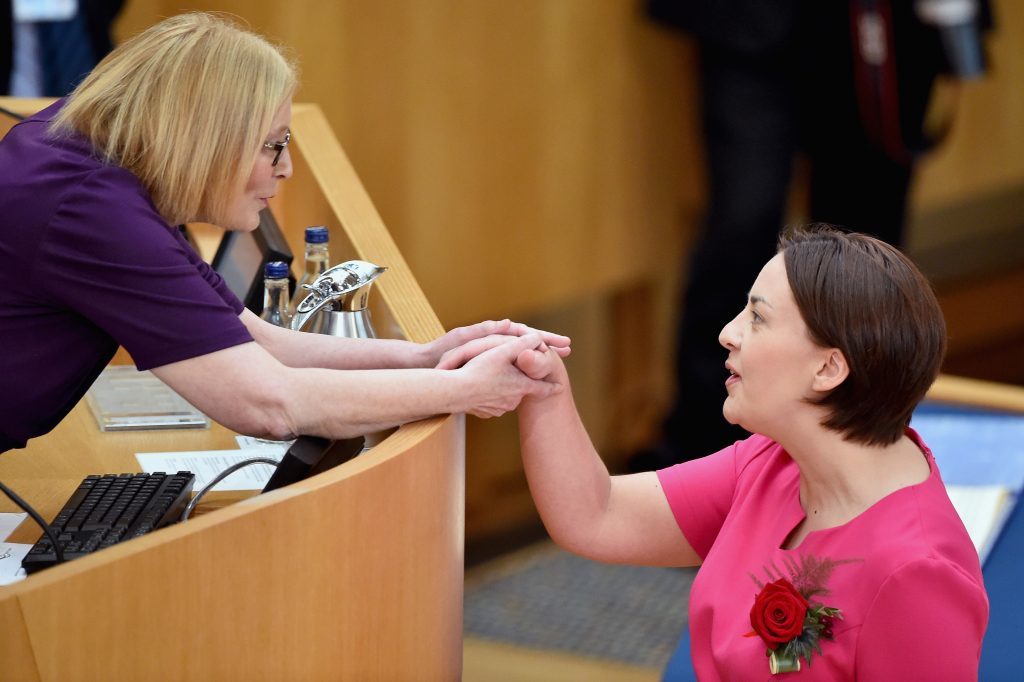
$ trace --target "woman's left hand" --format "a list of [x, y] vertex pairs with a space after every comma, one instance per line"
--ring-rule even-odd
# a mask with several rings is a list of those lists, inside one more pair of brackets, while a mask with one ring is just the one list
[[478, 355], [511, 339], [531, 333], [538, 333], [545, 344], [563, 357], [568, 356], [571, 350], [569, 337], [531, 328], [524, 324], [506, 320], [499, 321], [487, 321], [464, 327], [455, 328], [436, 340], [424, 345], [428, 361], [427, 366], [433, 366], [439, 369], [456, 369]]

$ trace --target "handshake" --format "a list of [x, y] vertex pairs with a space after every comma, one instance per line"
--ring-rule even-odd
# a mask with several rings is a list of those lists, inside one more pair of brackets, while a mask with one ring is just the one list
[[441, 352], [435, 368], [461, 373], [465, 381], [466, 403], [463, 412], [482, 418], [494, 417], [516, 409], [523, 400], [543, 400], [568, 389], [568, 378], [561, 360], [571, 353], [569, 337], [533, 329], [520, 323], [505, 320], [498, 322], [491, 321], [456, 329], [433, 342]]

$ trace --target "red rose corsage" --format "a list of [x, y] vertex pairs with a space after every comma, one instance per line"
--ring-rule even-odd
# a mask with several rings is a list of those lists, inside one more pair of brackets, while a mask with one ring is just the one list
[[792, 581], [778, 576], [778, 571], [767, 571], [776, 580], [765, 585], [754, 579], [760, 588], [750, 612], [750, 620], [753, 630], [744, 636], [759, 636], [767, 647], [771, 674], [800, 671], [802, 657], [810, 665], [814, 652], [822, 655], [820, 640], [833, 640], [833, 626], [836, 620], [843, 619], [840, 609], [814, 601], [814, 597], [829, 593], [824, 583], [836, 566], [849, 561], [834, 562], [828, 559], [820, 560], [808, 556], [788, 566]]

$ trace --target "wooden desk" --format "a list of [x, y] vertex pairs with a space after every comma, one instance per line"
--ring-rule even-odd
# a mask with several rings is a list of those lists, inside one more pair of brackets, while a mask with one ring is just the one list
[[[464, 537], [464, 419], [449, 415], [403, 426], [365, 455], [308, 480], [237, 503], [39, 573], [0, 590], [0, 677], [15, 680], [317, 680], [322, 679], [453, 680], [461, 675], [463, 545]], [[317, 106], [295, 105], [292, 156], [297, 173], [272, 206], [294, 253], [302, 253], [302, 228], [312, 223], [332, 226], [332, 249], [341, 259], [362, 258], [390, 267], [375, 286], [374, 320], [379, 333], [425, 342], [443, 330]], [[233, 434], [224, 429], [101, 433], [82, 403], [52, 433], [32, 441], [26, 449], [0, 454], [0, 478], [50, 520], [85, 474], [138, 470], [135, 452], [234, 449]], [[32, 542], [40, 532], [27, 523], [16, 531], [18, 541]], [[2, 105], [28, 112], [40, 108], [38, 103], [4, 99]], [[0, 510], [14, 508], [4, 499]]]
[[[215, 423], [208, 429], [154, 430], [148, 431], [101, 432], [90, 410], [83, 399], [59, 426], [45, 437], [30, 442], [27, 448], [0, 454], [0, 479], [6, 482], [17, 481], [16, 492], [31, 503], [46, 520], [53, 519], [84, 476], [91, 473], [117, 473], [141, 471], [134, 454], [141, 452], [165, 452], [238, 448], [234, 433]], [[32, 543], [42, 532], [34, 521], [27, 519], [8, 540], [12, 542]], [[220, 507], [226, 501], [235, 501], [255, 494], [211, 493], [204, 498], [202, 508]], [[9, 499], [0, 496], [0, 512], [21, 511]], [[211, 505], [204, 504], [211, 497]]]
[[[456, 679], [461, 669], [462, 577], [462, 420], [448, 417], [405, 426], [371, 452], [313, 479], [240, 503], [34, 575], [24, 581], [0, 589], [0, 660], [12, 680], [120, 679]], [[101, 434], [89, 422], [91, 414], [80, 406], [50, 438], [42, 438], [28, 449], [0, 456], [0, 476], [50, 518], [85, 473], [128, 470], [135, 450], [219, 447], [231, 438], [222, 428], [200, 433]], [[39, 535], [37, 529], [23, 529], [29, 541]]]

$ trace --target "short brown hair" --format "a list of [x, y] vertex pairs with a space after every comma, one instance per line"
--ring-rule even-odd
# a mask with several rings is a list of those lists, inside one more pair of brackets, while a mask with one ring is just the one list
[[71, 94], [52, 125], [55, 132], [75, 131], [85, 136], [105, 161], [129, 169], [141, 180], [163, 218], [171, 225], [196, 220], [221, 223], [234, 192], [245, 185], [275, 113], [296, 90], [296, 69], [277, 47], [224, 17], [203, 13], [189, 13], [171, 17], [143, 31], [112, 51]]
[[844, 232], [832, 226], [822, 223], [787, 229], [779, 239], [779, 251], [783, 253], [789, 284], [814, 343], [841, 350], [849, 366], [848, 378], [818, 403], [831, 410], [822, 425], [842, 433], [847, 440], [874, 445], [892, 444], [901, 437], [913, 411], [936, 378], [945, 354], [947, 335], [943, 314], [929, 282], [909, 259], [895, 247], [863, 234]]

